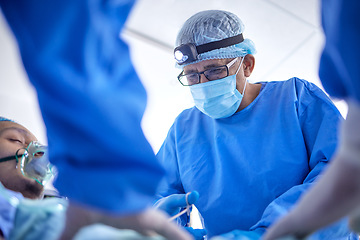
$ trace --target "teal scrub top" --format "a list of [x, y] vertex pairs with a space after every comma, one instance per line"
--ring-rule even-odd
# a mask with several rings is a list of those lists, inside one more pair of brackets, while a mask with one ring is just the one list
[[322, 0], [322, 8], [322, 24], [326, 40], [323, 52], [321, 57], [319, 71], [320, 78], [327, 92], [334, 97], [344, 99], [352, 99], [356, 101], [360, 104], [360, 73], [359, 60], [358, 60], [360, 53], [360, 18], [359, 14], [360, 8], [360, 1]]

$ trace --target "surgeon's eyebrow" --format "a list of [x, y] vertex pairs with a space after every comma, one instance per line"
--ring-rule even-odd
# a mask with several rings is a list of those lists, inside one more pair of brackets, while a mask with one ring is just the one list
[[[214, 64], [211, 64], [204, 66], [204, 70], [207, 70], [213, 68], [222, 66], [226, 65], [226, 63], [222, 64], [218, 64], [212, 63]], [[187, 71], [184, 70], [184, 73], [187, 74], [197, 73], [199, 71], [193, 70], [195, 69], [191, 69]]]
[[203, 68], [207, 70], [208, 70], [208, 69], [222, 66], [227, 65], [225, 64], [209, 64], [211, 65], [207, 65]]

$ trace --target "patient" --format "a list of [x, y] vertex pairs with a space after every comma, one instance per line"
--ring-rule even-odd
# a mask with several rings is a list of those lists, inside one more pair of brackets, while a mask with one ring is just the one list
[[[41, 197], [44, 189], [44, 187], [35, 180], [23, 176], [20, 170], [17, 166], [17, 162], [15, 156], [18, 149], [26, 148], [31, 141], [37, 141], [37, 138], [27, 129], [21, 125], [10, 120], [5, 118], [0, 117], [0, 181], [4, 187], [15, 192], [19, 192], [26, 198], [36, 199]], [[10, 157], [14, 158], [10, 160], [5, 160], [11, 158]]]
[[[44, 187], [39, 183], [36, 180], [25, 177], [21, 172], [15, 156], [18, 150], [26, 148], [31, 141], [37, 141], [36, 137], [27, 129], [21, 125], [3, 117], [0, 117], [0, 183], [3, 185], [0, 185], [2, 194], [0, 197], [0, 239], [7, 238], [12, 228], [16, 210], [14, 206], [10, 205], [3, 195], [5, 194], [11, 197], [15, 197], [19, 199], [25, 198], [34, 199], [38, 199], [43, 195]], [[10, 190], [12, 191], [7, 191], [6, 189]]]
[[[16, 157], [18, 149], [23, 149], [28, 147], [30, 143], [37, 140], [35, 136], [27, 129], [21, 125], [3, 117], [0, 117], [0, 240], [7, 239], [30, 239], [45, 240], [58, 239], [65, 226], [65, 212], [69, 202], [63, 198], [49, 198], [42, 200], [44, 193], [44, 187], [36, 180], [26, 177], [21, 173], [19, 164], [17, 162]], [[142, 239], [141, 235], [131, 230], [121, 230], [102, 225], [96, 224], [86, 228], [75, 237], [76, 240], [84, 240], [94, 236], [98, 239]], [[164, 240], [164, 238], [159, 236], [145, 237], [150, 240]], [[15, 203], [11, 200], [18, 199]]]

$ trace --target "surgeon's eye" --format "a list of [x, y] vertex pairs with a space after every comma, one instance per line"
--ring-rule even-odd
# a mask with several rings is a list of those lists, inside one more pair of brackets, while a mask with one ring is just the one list
[[199, 75], [195, 73], [193, 74], [187, 74], [185, 75], [189, 84], [189, 85], [193, 85], [199, 83]]
[[214, 80], [219, 79], [227, 76], [227, 71], [226, 66], [221, 66], [219, 67], [212, 68], [208, 70], [204, 73], [206, 77], [210, 80]]

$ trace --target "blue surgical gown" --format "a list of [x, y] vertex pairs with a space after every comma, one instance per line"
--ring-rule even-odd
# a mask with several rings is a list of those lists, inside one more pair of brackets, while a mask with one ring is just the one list
[[321, 58], [319, 72], [320, 78], [324, 87], [329, 94], [335, 97], [344, 99], [352, 99], [356, 101], [360, 104], [360, 66], [359, 62], [360, 48], [360, 18], [359, 14], [360, 8], [360, 1], [356, 0], [322, 0], [322, 24], [326, 40], [324, 50]]
[[337, 142], [337, 127], [342, 118], [337, 109], [323, 91], [313, 84], [296, 78], [285, 81], [262, 83], [263, 87], [256, 99], [246, 108], [230, 117], [222, 119], [213, 119], [207, 116], [194, 107], [183, 111], [176, 119], [157, 155], [168, 173], [166, 177], [159, 186], [159, 195], [164, 196], [176, 193], [184, 193], [195, 190], [199, 192], [200, 196], [196, 206], [204, 219], [204, 223], [210, 237], [228, 232], [235, 229], [260, 231], [260, 233], [291, 207], [325, 167], [335, 150]]
[[0, 0], [2, 11], [17, 41], [24, 66], [31, 82], [35, 86], [42, 114], [47, 130], [50, 159], [58, 168], [59, 174], [55, 185], [62, 195], [67, 196], [73, 201], [116, 214], [126, 214], [141, 211], [152, 203], [157, 185], [164, 173], [143, 133], [140, 125], [146, 103], [146, 93], [132, 65], [127, 44], [120, 38], [119, 34], [134, 3], [133, 0], [119, 1], [107, 0], [50, 0], [10, 0]]

